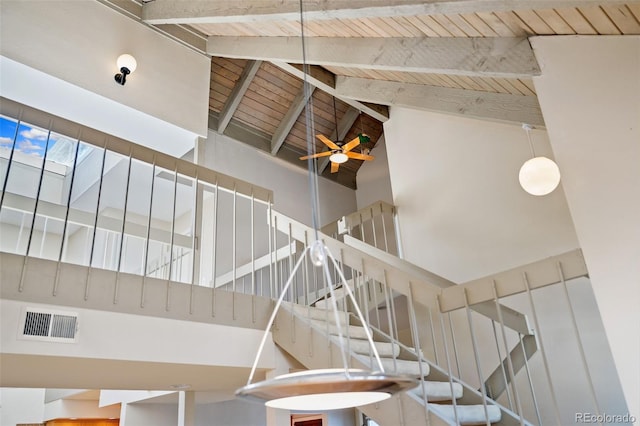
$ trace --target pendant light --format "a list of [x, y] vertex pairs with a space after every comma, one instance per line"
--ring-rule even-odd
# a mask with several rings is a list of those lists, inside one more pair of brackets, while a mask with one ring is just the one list
[[[318, 214], [319, 208], [317, 175], [314, 171], [314, 162], [311, 158], [315, 153], [312, 96], [305, 96], [308, 101], [305, 109], [306, 135], [308, 157], [308, 175], [315, 242], [307, 246], [296, 263], [278, 299], [263, 335], [247, 384], [236, 391], [236, 397], [261, 402], [270, 407], [293, 410], [310, 410], [321, 411], [354, 407], [378, 402], [388, 398], [393, 394], [413, 388], [418, 385], [418, 380], [412, 376], [389, 374], [385, 372], [366, 321], [349, 286], [342, 270], [331, 253], [320, 239]], [[326, 278], [332, 304], [333, 318], [338, 330], [338, 343], [341, 353], [343, 368], [312, 370], [283, 375], [256, 383], [252, 382], [259, 360], [277, 313], [290, 286], [299, 268], [307, 256], [315, 267], [321, 268]], [[343, 334], [334, 291], [334, 281], [329, 268], [330, 262], [338, 273], [339, 280], [352, 303], [358, 317], [364, 326], [365, 333], [373, 355], [377, 363], [377, 369], [372, 371], [349, 368], [345, 340]], [[303, 87], [306, 95], [311, 92], [307, 76], [309, 69], [306, 59], [302, 0], [300, 0], [300, 17], [304, 82]], [[344, 324], [344, 330], [348, 330], [348, 324]]]
[[561, 178], [558, 166], [553, 160], [543, 156], [536, 157], [531, 138], [530, 131], [534, 128], [528, 124], [523, 124], [522, 127], [526, 132], [531, 151], [532, 158], [526, 161], [522, 166], [519, 173], [519, 182], [523, 189], [529, 194], [537, 196], [543, 196], [548, 194], [555, 190], [559, 183]]

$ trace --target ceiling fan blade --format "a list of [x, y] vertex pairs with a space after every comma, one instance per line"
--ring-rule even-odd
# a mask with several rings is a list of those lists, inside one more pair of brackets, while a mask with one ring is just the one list
[[345, 152], [345, 153], [350, 151], [360, 144], [360, 137], [358, 136], [344, 145], [343, 146], [343, 152]]
[[329, 156], [333, 153], [330, 151], [325, 151], [327, 152], [323, 152], [311, 155], [304, 156], [299, 158], [301, 160], [305, 160], [311, 158], [317, 158], [322, 157]]
[[338, 172], [339, 167], [339, 163], [331, 162], [331, 173], [335, 173]]
[[316, 137], [331, 149], [334, 150], [338, 150], [341, 148], [337, 145], [332, 141], [323, 135], [321, 134], [316, 135]]
[[374, 160], [375, 157], [368, 155], [352, 152], [346, 152], [345, 154], [350, 158], [352, 158], [360, 160], [366, 160], [366, 161], [370, 160]]

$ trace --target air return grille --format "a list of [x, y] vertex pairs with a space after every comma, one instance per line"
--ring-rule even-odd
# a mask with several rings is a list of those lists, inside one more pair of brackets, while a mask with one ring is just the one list
[[46, 341], [59, 342], [74, 342], [76, 339], [76, 335], [78, 319], [78, 314], [73, 312], [69, 312], [51, 311], [42, 309], [26, 308], [23, 315], [20, 328], [20, 336], [25, 339]]

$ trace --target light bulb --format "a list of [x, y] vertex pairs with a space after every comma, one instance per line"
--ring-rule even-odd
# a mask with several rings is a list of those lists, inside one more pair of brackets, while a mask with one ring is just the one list
[[333, 154], [329, 158], [331, 162], [339, 164], [346, 162], [348, 160], [348, 156], [342, 152], [338, 152]]
[[135, 58], [131, 55], [129, 54], [123, 54], [118, 57], [117, 62], [117, 66], [118, 70], [122, 70], [122, 68], [126, 68], [127, 69], [129, 73], [132, 73], [136, 70], [137, 66], [137, 62]]
[[535, 157], [525, 162], [521, 168], [519, 174], [519, 181], [523, 189], [530, 194], [537, 196], [542, 196], [551, 193], [558, 185], [560, 181], [560, 173], [557, 164], [551, 159], [544, 157]]
[[321, 241], [317, 240], [311, 245], [309, 255], [310, 253], [310, 258], [313, 264], [318, 267], [322, 266], [324, 263], [326, 258], [325, 254], [325, 250], [324, 246]]

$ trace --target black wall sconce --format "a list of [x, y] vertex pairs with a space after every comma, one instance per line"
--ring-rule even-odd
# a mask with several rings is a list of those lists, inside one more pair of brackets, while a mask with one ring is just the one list
[[114, 78], [118, 84], [123, 85], [126, 83], [126, 76], [134, 72], [137, 66], [137, 61], [132, 55], [128, 54], [123, 54], [118, 57], [117, 62], [117, 66], [121, 73], [116, 74]]

